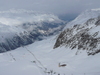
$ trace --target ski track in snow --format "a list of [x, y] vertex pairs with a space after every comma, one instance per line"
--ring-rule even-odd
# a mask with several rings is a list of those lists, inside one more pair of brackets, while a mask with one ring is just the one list
[[[30, 45], [23, 47], [17, 48], [16, 50], [10, 51], [4, 53], [0, 53], [0, 75], [100, 75], [100, 58], [100, 53], [97, 54], [93, 56], [87, 56], [86, 52], [82, 50], [76, 55], [75, 55], [77, 51], [76, 49], [71, 50], [71, 49], [63, 47], [55, 49], [53, 49], [53, 47], [55, 43], [55, 37], [48, 37], [47, 39], [40, 41], [38, 41]], [[16, 12], [16, 10], [10, 11], [8, 11], [0, 12], [1, 16], [0, 21], [1, 19], [0, 28], [1, 28], [0, 31], [2, 32], [1, 35], [7, 34], [11, 32], [12, 32], [13, 35], [15, 31], [21, 32], [25, 30], [19, 29], [18, 31], [17, 28], [12, 26], [13, 25], [20, 24], [27, 21], [27, 20], [30, 22], [34, 21], [32, 20], [33, 16], [29, 15], [28, 13], [26, 16], [26, 12], [29, 13], [29, 12], [25, 11], [26, 10], [21, 10], [21, 12]], [[91, 10], [84, 12], [74, 20], [66, 25], [68, 26], [64, 27], [66, 28], [71, 25], [80, 24], [86, 22], [89, 18], [93, 18], [97, 17], [100, 12], [96, 10]], [[40, 14], [39, 16], [35, 14], [34, 14], [34, 19], [37, 23], [37, 21], [40, 22], [44, 20], [52, 22], [53, 21], [55, 20], [52, 17], [53, 17], [57, 19], [57, 22], [59, 22], [59, 20], [58, 18], [54, 16], [50, 17], [52, 15], [49, 15], [47, 16], [46, 14], [42, 15]], [[14, 15], [9, 18], [9, 16], [3, 16], [6, 14], [12, 15], [12, 13], [14, 14], [15, 12], [18, 13], [24, 12], [25, 13], [18, 16], [19, 15]], [[63, 67], [59, 67], [58, 65], [59, 63], [63, 64], [64, 63], [68, 66]], [[7, 36], [11, 37], [9, 35], [5, 35], [5, 37]], [[49, 17], [51, 18], [47, 20], [48, 16]], [[7, 28], [8, 29], [4, 31], [5, 28]], [[33, 11], [29, 11], [32, 12], [33, 14]], [[22, 19], [25, 18], [24, 20]], [[1, 38], [2, 40], [2, 35]], [[11, 23], [12, 21], [12, 25]], [[3, 39], [2, 41], [4, 41]]]
[[[100, 75], [100, 63], [99, 56], [100, 58], [100, 53], [95, 55], [96, 56], [87, 56], [86, 52], [84, 51], [80, 51], [82, 52], [77, 54], [79, 55], [75, 55], [75, 54], [77, 50], [71, 50], [67, 48], [67, 49], [63, 47], [55, 49], [53, 49], [53, 46], [55, 41], [54, 38], [56, 37], [50, 37], [46, 39], [41, 41], [38, 41], [30, 45], [23, 47], [21, 47], [13, 51], [11, 51], [4, 53], [0, 53], [0, 75], [49, 75], [51, 74], [52, 75], [60, 75], [58, 74], [63, 75]], [[60, 63], [65, 63], [68, 65], [64, 67], [58, 67], [59, 62]], [[30, 53], [31, 51], [34, 55], [34, 56]], [[49, 71], [51, 73], [49, 74]]]

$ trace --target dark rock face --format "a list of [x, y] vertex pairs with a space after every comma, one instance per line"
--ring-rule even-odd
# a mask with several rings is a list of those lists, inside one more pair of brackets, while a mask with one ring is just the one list
[[[28, 31], [23, 31], [25, 32], [19, 34], [15, 34], [14, 37], [10, 38], [6, 38], [5, 41], [6, 42], [0, 42], [0, 52], [3, 52], [16, 49], [16, 48], [30, 44], [34, 43], [36, 40], [41, 41], [39, 40], [43, 40], [45, 36], [49, 36], [57, 33], [61, 30], [63, 29], [61, 28], [63, 28], [65, 24], [63, 22], [59, 23], [49, 23], [45, 22], [41, 23], [43, 25], [40, 26], [39, 27], [37, 22], [36, 24], [26, 23], [22, 25], [23, 29], [27, 30]], [[33, 28], [32, 30], [28, 30], [29, 26], [30, 27], [32, 28], [33, 26]], [[34, 24], [36, 27], [37, 26], [36, 28], [34, 28]]]
[[95, 25], [100, 25], [100, 17], [99, 15], [97, 22], [96, 20]]
[[[100, 28], [99, 24], [100, 20], [99, 18], [93, 18], [91, 19], [90, 19], [85, 23], [81, 25], [77, 25], [79, 24], [73, 26], [72, 28], [68, 28], [61, 32], [57, 39], [55, 44], [54, 47], [55, 48], [60, 47], [58, 46], [63, 46], [70, 47], [72, 49], [77, 48], [78, 51], [82, 50], [86, 50], [87, 54], [90, 55], [95, 55], [95, 54], [100, 52], [100, 46], [99, 48], [100, 44], [100, 38], [99, 34], [100, 30], [99, 29], [97, 30], [94, 29], [99, 27]], [[94, 33], [91, 32], [92, 30], [93, 32]]]

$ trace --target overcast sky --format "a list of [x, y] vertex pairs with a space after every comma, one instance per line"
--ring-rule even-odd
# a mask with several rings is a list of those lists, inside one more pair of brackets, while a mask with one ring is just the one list
[[83, 11], [87, 9], [96, 8], [100, 8], [100, 0], [0, 0], [0, 10], [13, 9], [13, 8], [20, 9], [31, 9], [37, 11], [41, 11], [50, 12], [58, 15], [59, 14], [66, 14], [73, 13], [71, 14], [80, 13]]

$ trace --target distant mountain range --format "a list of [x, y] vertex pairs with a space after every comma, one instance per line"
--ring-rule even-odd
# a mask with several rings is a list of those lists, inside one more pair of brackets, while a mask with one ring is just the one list
[[[65, 22], [61, 20], [56, 16], [52, 14], [48, 14], [33, 12], [34, 11], [20, 10], [16, 10], [4, 11], [0, 13], [0, 22], [1, 20], [0, 29], [0, 52], [4, 52], [5, 53], [0, 53], [0, 75], [100, 75], [100, 26], [100, 9], [90, 9], [92, 10], [87, 10], [81, 14], [74, 20], [66, 24], [66, 26], [65, 27]], [[41, 40], [42, 41], [37, 41], [37, 40]], [[14, 51], [9, 51], [9, 50], [13, 50]]]
[[41, 12], [37, 12], [30, 10], [31, 11], [27, 10], [23, 10], [19, 9], [20, 10], [16, 10], [2, 11], [0, 13], [0, 41], [1, 39], [0, 44], [0, 52], [3, 52], [15, 49], [21, 46], [24, 46], [32, 43], [38, 40], [42, 40], [45, 36], [49, 36], [57, 33], [64, 27], [65, 23], [65, 22], [61, 20], [56, 16], [52, 14], [46, 14]]

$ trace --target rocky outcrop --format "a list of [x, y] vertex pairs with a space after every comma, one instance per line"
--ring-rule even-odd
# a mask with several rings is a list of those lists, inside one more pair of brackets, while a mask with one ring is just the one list
[[83, 24], [77, 24], [69, 28], [68, 28], [61, 32], [57, 39], [55, 44], [54, 47], [55, 48], [59, 47], [60, 46], [70, 47], [72, 49], [77, 48], [78, 51], [77, 52], [81, 51], [79, 50], [86, 50], [87, 54], [90, 55], [95, 55], [95, 54], [100, 52], [100, 29], [99, 31], [100, 27], [100, 18], [99, 17], [97, 18], [92, 18], [88, 20]]

